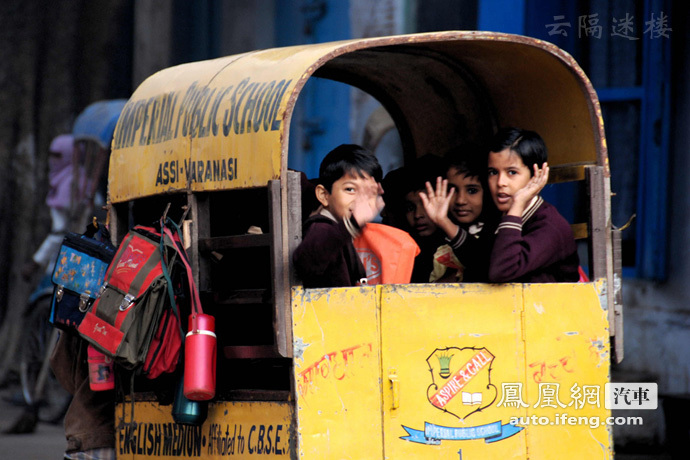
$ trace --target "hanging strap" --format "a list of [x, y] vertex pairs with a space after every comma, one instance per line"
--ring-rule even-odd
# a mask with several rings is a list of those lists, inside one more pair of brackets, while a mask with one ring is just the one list
[[[162, 272], [166, 280], [167, 290], [170, 302], [171, 308], [178, 321], [178, 329], [183, 342], [184, 340], [184, 333], [181, 320], [175, 299], [172, 280], [168, 268], [168, 263], [166, 258], [165, 241], [165, 234], [162, 232], [160, 242], [161, 260]], [[165, 228], [163, 221], [161, 221], [161, 229]], [[177, 250], [170, 264], [174, 263], [174, 258], [177, 254]]]
[[[180, 259], [185, 267], [188, 281], [191, 299], [192, 313], [192, 331], [198, 331], [198, 315], [203, 313], [201, 305], [199, 293], [194, 282], [193, 272], [187, 258], [186, 252], [179, 242], [175, 240], [171, 231], [167, 225], [162, 225], [162, 231], [171, 241], [176, 251], [180, 255]], [[175, 226], [177, 231], [179, 237], [179, 229]]]

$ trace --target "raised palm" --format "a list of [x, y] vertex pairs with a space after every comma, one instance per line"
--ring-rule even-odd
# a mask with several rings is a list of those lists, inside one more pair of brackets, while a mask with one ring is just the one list
[[442, 220], [447, 218], [450, 206], [455, 194], [455, 188], [451, 189], [450, 194], [448, 191], [448, 180], [437, 177], [435, 191], [430, 182], [426, 182], [426, 192], [423, 191], [419, 193], [421, 199], [426, 213], [430, 220], [438, 225]]

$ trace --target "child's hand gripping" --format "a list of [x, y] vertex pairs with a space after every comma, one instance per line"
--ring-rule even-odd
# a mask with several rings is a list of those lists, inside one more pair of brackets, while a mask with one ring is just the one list
[[533, 176], [524, 187], [517, 191], [513, 196], [513, 200], [510, 208], [507, 214], [510, 215], [521, 217], [525, 209], [534, 197], [538, 195], [547, 183], [549, 174], [549, 168], [548, 163], [545, 162], [540, 169], [535, 163]]
[[433, 188], [430, 182], [426, 182], [426, 192], [418, 192], [426, 213], [430, 220], [445, 232], [449, 238], [453, 238], [458, 232], [458, 226], [452, 222], [448, 216], [450, 205], [455, 197], [456, 189], [452, 188], [448, 193], [448, 180], [441, 177], [437, 177], [436, 182], [436, 189]]
[[360, 227], [362, 227], [373, 220], [381, 211], [384, 206], [384, 202], [382, 196], [384, 192], [382, 186], [373, 178], [369, 178], [366, 182], [364, 186], [357, 189], [357, 194], [351, 210], [353, 216]]

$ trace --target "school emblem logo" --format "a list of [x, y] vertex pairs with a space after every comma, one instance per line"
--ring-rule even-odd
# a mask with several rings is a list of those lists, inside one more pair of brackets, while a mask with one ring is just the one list
[[464, 348], [450, 347], [436, 350], [426, 359], [431, 373], [432, 382], [427, 389], [427, 399], [435, 407], [459, 419], [465, 419], [474, 413], [481, 411], [494, 403], [497, 397], [497, 387], [491, 383], [491, 366], [495, 356], [488, 349], [468, 347]]
[[[486, 348], [464, 347], [450, 347], [435, 349], [427, 359], [432, 382], [427, 388], [427, 400], [436, 408], [463, 421], [463, 426], [449, 426], [446, 420], [442, 426], [426, 419], [421, 430], [401, 424], [406, 434], [399, 438], [405, 441], [427, 445], [438, 445], [444, 442], [458, 442], [483, 439], [485, 443], [495, 443], [511, 437], [523, 430], [524, 427], [501, 423], [501, 419], [479, 425], [471, 425], [465, 421], [469, 416], [491, 406], [497, 400], [497, 388], [491, 381], [491, 371], [495, 356]], [[458, 452], [462, 458], [461, 450]]]

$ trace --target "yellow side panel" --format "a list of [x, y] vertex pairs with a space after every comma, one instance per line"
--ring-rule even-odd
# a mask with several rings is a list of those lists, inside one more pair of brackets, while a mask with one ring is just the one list
[[[288, 402], [221, 402], [209, 404], [207, 420], [200, 426], [179, 424], [174, 422], [171, 414], [172, 406], [164, 406], [151, 402], [135, 402], [134, 414], [137, 423], [131, 424], [131, 402], [116, 405], [116, 454], [118, 459], [164, 459], [168, 458], [241, 459], [266, 458], [277, 459], [291, 458], [292, 448], [290, 444], [291, 430], [291, 410]], [[123, 413], [125, 424], [121, 422]]]
[[524, 346], [519, 332], [522, 297], [519, 285], [495, 286], [473, 284], [469, 285], [430, 285], [384, 286], [381, 300], [382, 346], [383, 353], [385, 458], [444, 459], [525, 459], [525, 432], [508, 425], [509, 417], [526, 412], [498, 406], [502, 381], [519, 382], [524, 380]]
[[605, 423], [610, 414], [604, 407], [604, 384], [609, 381], [608, 317], [601, 307], [600, 284], [563, 284], [541, 285], [390, 285], [349, 289], [296, 291], [293, 306], [296, 364], [298, 451], [300, 458], [473, 459], [571, 460], [612, 458], [611, 430]]
[[382, 446], [380, 367], [380, 337], [376, 287], [363, 288], [296, 290], [293, 296], [293, 311], [296, 394], [299, 458], [312, 459], [364, 459], [381, 458]]
[[612, 414], [604, 408], [604, 384], [609, 381], [609, 364], [610, 360], [607, 312], [602, 309], [597, 285], [584, 284], [571, 284], [525, 285], [524, 292], [526, 367], [527, 377], [523, 395], [525, 403], [530, 406], [530, 425], [526, 427], [528, 451], [531, 459], [612, 459], [611, 430], [604, 422]]

